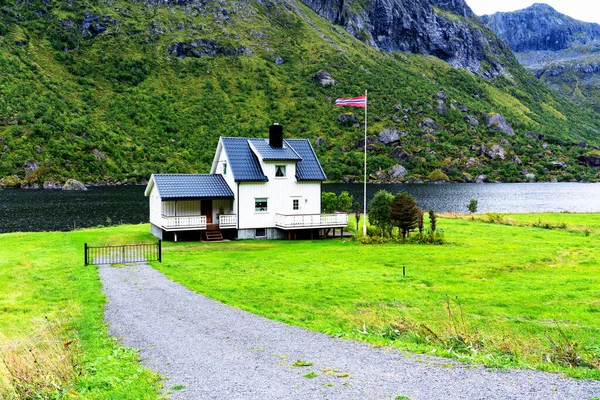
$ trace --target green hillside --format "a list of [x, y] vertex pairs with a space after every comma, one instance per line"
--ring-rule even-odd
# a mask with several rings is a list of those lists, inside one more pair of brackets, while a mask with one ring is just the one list
[[[383, 172], [398, 163], [407, 169], [406, 181], [426, 180], [433, 171], [440, 170], [452, 181], [468, 181], [485, 174], [488, 180], [518, 181], [535, 180], [599, 180], [598, 169], [581, 165], [577, 158], [600, 144], [598, 115], [561, 97], [527, 72], [508, 54], [507, 76], [484, 80], [431, 56], [383, 52], [370, 47], [316, 15], [299, 1], [216, 1], [140, 2], [91, 0], [87, 2], [7, 0], [0, 8], [0, 175], [5, 186], [40, 185], [49, 180], [63, 182], [69, 178], [102, 183], [141, 183], [153, 172], [208, 172], [219, 135], [265, 137], [272, 121], [285, 125], [285, 136], [311, 138], [330, 181], [361, 176], [363, 121], [362, 109], [335, 108], [335, 98], [357, 96], [369, 89], [369, 135], [377, 135], [388, 127], [398, 131], [399, 140], [387, 144], [369, 139], [370, 173], [373, 179], [390, 180]], [[513, 137], [486, 125], [486, 115], [501, 113], [517, 133]], [[329, 72], [337, 84], [323, 87], [313, 76], [322, 69]], [[357, 119], [340, 123], [338, 116], [355, 111]], [[503, 155], [488, 150], [501, 145]], [[471, 23], [491, 34], [474, 19]]]

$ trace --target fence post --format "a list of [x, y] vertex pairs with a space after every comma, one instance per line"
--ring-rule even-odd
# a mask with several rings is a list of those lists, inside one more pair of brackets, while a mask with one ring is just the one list
[[162, 262], [162, 241], [160, 238], [158, 241], [158, 261], [161, 262]]
[[87, 266], [88, 264], [88, 247], [87, 243], [84, 243], [84, 265]]

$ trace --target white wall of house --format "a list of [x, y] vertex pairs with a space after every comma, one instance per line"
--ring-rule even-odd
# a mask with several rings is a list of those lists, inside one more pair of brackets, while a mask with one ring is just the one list
[[162, 211], [161, 200], [158, 194], [158, 191], [156, 185], [154, 185], [151, 190], [150, 196], [150, 223], [151, 223], [157, 226], [162, 226], [162, 214], [161, 216]]
[[[321, 186], [320, 182], [297, 182], [295, 178], [295, 165], [291, 166], [292, 175], [287, 174], [286, 178], [275, 178], [275, 169], [274, 164], [271, 172], [264, 171], [269, 178], [269, 182], [249, 182], [240, 184], [240, 190], [239, 229], [262, 228], [275, 227], [275, 213], [288, 215], [299, 214], [320, 214], [320, 206]], [[267, 211], [256, 211], [255, 204], [256, 199], [267, 199]], [[298, 210], [294, 210], [294, 200], [298, 200]]]

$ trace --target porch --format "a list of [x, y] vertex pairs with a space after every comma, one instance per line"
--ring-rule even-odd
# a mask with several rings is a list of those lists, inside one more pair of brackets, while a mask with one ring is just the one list
[[215, 222], [206, 215], [171, 216], [162, 214], [161, 217], [161, 221], [160, 226], [163, 230], [168, 231], [202, 230], [227, 229], [235, 229], [237, 226], [237, 215], [219, 215]]
[[275, 227], [286, 230], [317, 228], [342, 228], [348, 225], [348, 215], [343, 213], [338, 213], [334, 214], [275, 214]]

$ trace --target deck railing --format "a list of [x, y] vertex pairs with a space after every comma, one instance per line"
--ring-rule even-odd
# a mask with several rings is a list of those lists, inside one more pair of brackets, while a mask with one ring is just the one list
[[299, 214], [295, 215], [275, 214], [275, 226], [283, 228], [299, 228], [338, 227], [345, 227], [348, 223], [348, 215], [343, 213], [338, 213], [334, 214]]
[[206, 216], [181, 216], [183, 217], [168, 216], [162, 215], [162, 221], [163, 227], [167, 229], [180, 228], [187, 228], [206, 229], [207, 223]]
[[219, 218], [219, 227], [222, 228], [236, 228], [237, 224], [237, 219], [236, 215], [220, 215]]

